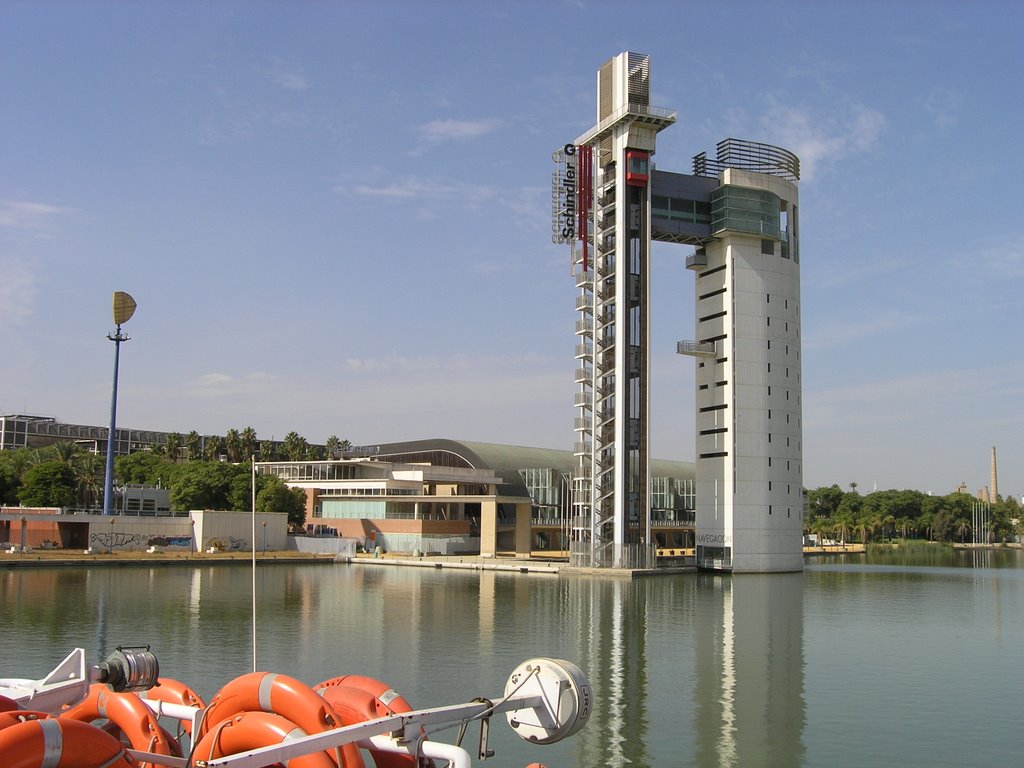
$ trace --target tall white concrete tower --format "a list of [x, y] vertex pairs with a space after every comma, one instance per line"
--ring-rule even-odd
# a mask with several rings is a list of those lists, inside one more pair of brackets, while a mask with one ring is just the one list
[[696, 377], [696, 553], [698, 567], [739, 572], [800, 571], [803, 567], [802, 415], [799, 250], [798, 158], [781, 148], [730, 139], [719, 143], [717, 160], [695, 157], [695, 171], [713, 172], [719, 183], [710, 196], [710, 236], [687, 263], [695, 271]]

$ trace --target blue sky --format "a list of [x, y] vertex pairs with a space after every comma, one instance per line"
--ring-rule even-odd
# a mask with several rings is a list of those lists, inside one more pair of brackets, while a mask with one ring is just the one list
[[[1024, 220], [1021, 213], [1024, 6], [1010, 2], [639, 2], [63, 2], [6, 0], [0, 8], [0, 246], [0, 412], [47, 415], [75, 423], [107, 423], [113, 358], [110, 293], [125, 289], [139, 301], [121, 356], [118, 426], [213, 433], [252, 425], [263, 438], [295, 430], [316, 443], [333, 434], [359, 444], [439, 437], [561, 448], [572, 446], [575, 297], [566, 248], [550, 244], [550, 152], [593, 124], [596, 68], [626, 49], [651, 55], [652, 103], [678, 110], [678, 122], [658, 137], [657, 165], [689, 173], [691, 156], [730, 136], [782, 145], [801, 156], [805, 484], [949, 491], [962, 480], [974, 491], [988, 483], [990, 447], [999, 449], [1001, 492], [1024, 493], [1024, 309]], [[693, 275], [682, 267], [687, 249], [656, 243], [653, 264], [653, 450], [657, 457], [693, 460], [693, 361], [674, 354], [676, 340], [693, 338]]]

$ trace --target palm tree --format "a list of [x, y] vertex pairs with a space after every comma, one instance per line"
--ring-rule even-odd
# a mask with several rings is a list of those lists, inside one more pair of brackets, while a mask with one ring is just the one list
[[817, 517], [810, 523], [809, 530], [812, 533], [817, 535], [820, 546], [822, 541], [822, 540], [826, 538], [825, 534], [829, 533], [833, 528], [833, 523], [829, 517]]
[[79, 507], [86, 508], [93, 508], [101, 506], [105, 473], [105, 460], [101, 456], [83, 451], [75, 457], [71, 465], [72, 470], [75, 476], [76, 492], [76, 502]]
[[177, 432], [171, 432], [167, 437], [165, 444], [165, 453], [168, 459], [174, 462], [178, 462], [182, 441], [182, 436]]
[[187, 434], [185, 438], [186, 459], [190, 461], [199, 460], [202, 456], [202, 442], [199, 434], [194, 429]]
[[257, 444], [257, 436], [255, 431], [250, 425], [242, 430], [240, 435], [241, 443], [241, 455], [246, 458], [252, 457], [255, 452]]
[[290, 431], [285, 437], [283, 441], [283, 453], [289, 461], [299, 461], [306, 457], [307, 449], [307, 440], [294, 431]]
[[71, 442], [60, 442], [49, 446], [48, 452], [52, 454], [53, 458], [58, 461], [69, 466], [73, 464], [76, 456], [84, 450], [81, 447]]
[[204, 449], [205, 457], [207, 461], [218, 461], [220, 457], [224, 452], [224, 442], [222, 438], [215, 435], [207, 437]]
[[964, 544], [965, 534], [971, 532], [972, 527], [969, 521], [965, 518], [962, 517], [957, 519], [956, 523], [954, 525], [954, 531], [960, 536], [961, 544]]
[[833, 528], [842, 544], [846, 545], [848, 536], [847, 535], [850, 529], [852, 522], [850, 515], [846, 512], [839, 512], [833, 519]]
[[332, 459], [338, 458], [337, 454], [339, 451], [341, 442], [336, 435], [332, 435], [325, 441], [325, 447], [327, 458]]
[[259, 448], [260, 460], [263, 461], [273, 461], [275, 457], [274, 443], [270, 440], [265, 440], [260, 442]]
[[228, 461], [232, 463], [238, 463], [241, 459], [242, 455], [241, 444], [241, 435], [237, 429], [231, 427], [225, 435], [224, 444], [227, 453]]

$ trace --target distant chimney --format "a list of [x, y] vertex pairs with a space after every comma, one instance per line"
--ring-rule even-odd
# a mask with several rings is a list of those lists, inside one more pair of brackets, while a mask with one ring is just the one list
[[991, 450], [991, 469], [990, 492], [990, 498], [993, 503], [998, 501], [997, 465], [996, 454], [996, 447], [993, 446]]

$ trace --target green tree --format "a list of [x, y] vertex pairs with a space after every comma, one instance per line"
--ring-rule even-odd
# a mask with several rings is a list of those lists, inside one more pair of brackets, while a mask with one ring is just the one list
[[338, 454], [340, 450], [341, 442], [336, 435], [332, 435], [327, 438], [324, 448], [325, 446], [326, 455], [328, 459], [334, 459], [339, 458]]
[[179, 461], [182, 445], [182, 437], [180, 433], [176, 432], [172, 432], [167, 437], [165, 444], [165, 454], [167, 458], [173, 462]]
[[224, 446], [229, 462], [236, 463], [242, 461], [242, 445], [241, 436], [238, 430], [234, 428], [230, 428], [225, 435], [224, 440]]
[[285, 456], [289, 461], [300, 461], [306, 458], [307, 446], [307, 440], [294, 431], [290, 431], [285, 437], [283, 441], [282, 449]]
[[1020, 518], [1020, 509], [1014, 497], [1008, 496], [991, 505], [990, 512], [990, 525], [992, 540], [998, 542], [1004, 542], [1016, 535], [1016, 527], [1013, 521]]
[[228, 493], [228, 504], [231, 509], [236, 510], [251, 510], [253, 503], [251, 492], [252, 485], [251, 476], [251, 472], [243, 473], [239, 473], [232, 477]]
[[186, 459], [189, 461], [194, 461], [202, 458], [202, 441], [200, 435], [194, 429], [185, 436], [185, 443]]
[[32, 451], [26, 448], [20, 448], [12, 450], [0, 450], [0, 503], [16, 505], [18, 501], [18, 492], [23, 483], [22, 478], [29, 467], [33, 465]]
[[173, 461], [169, 458], [156, 455], [150, 452], [138, 452], [123, 456], [115, 457], [115, 474], [120, 482], [129, 484], [150, 485], [170, 485], [170, 481], [175, 469]]
[[255, 431], [250, 425], [242, 430], [240, 435], [241, 445], [241, 454], [244, 459], [251, 459], [255, 453], [257, 446], [257, 436]]
[[208, 462], [198, 461], [189, 463], [180, 466], [170, 487], [170, 499], [173, 510], [209, 509], [214, 510], [227, 510], [233, 507], [231, 498], [232, 482], [235, 476], [240, 473], [245, 474], [249, 471], [247, 467], [217, 462]]
[[88, 509], [102, 506], [103, 492], [103, 486], [105, 475], [105, 459], [97, 454], [82, 451], [72, 459], [71, 467], [75, 480], [75, 502], [78, 507]]
[[20, 480], [13, 468], [7, 461], [0, 464], [0, 505], [17, 504], [17, 493], [20, 486]]
[[828, 487], [822, 487], [808, 491], [808, 497], [807, 501], [808, 509], [812, 517], [830, 517], [836, 513], [843, 498], [843, 491], [836, 483]]
[[964, 542], [966, 534], [971, 533], [972, 529], [971, 523], [967, 520], [963, 518], [957, 518], [954, 524], [954, 531], [960, 538], [961, 545]]
[[260, 460], [265, 462], [275, 460], [276, 456], [273, 441], [269, 440], [265, 440], [260, 443], [259, 448]]
[[204, 457], [207, 461], [212, 462], [219, 461], [220, 456], [224, 454], [224, 441], [220, 436], [212, 435], [206, 438], [204, 449]]
[[47, 447], [40, 451], [40, 456], [48, 460], [56, 460], [69, 466], [72, 465], [77, 455], [85, 450], [79, 446], [70, 442], [58, 442]]
[[305, 524], [306, 506], [306, 494], [301, 488], [290, 489], [279, 479], [275, 477], [257, 494], [256, 507], [256, 512], [284, 513], [288, 514], [288, 521], [291, 526], [300, 527]]
[[22, 478], [22, 485], [18, 493], [18, 499], [24, 506], [43, 507], [64, 507], [71, 506], [75, 497], [75, 476], [70, 466], [60, 460], [44, 460], [27, 469]]

